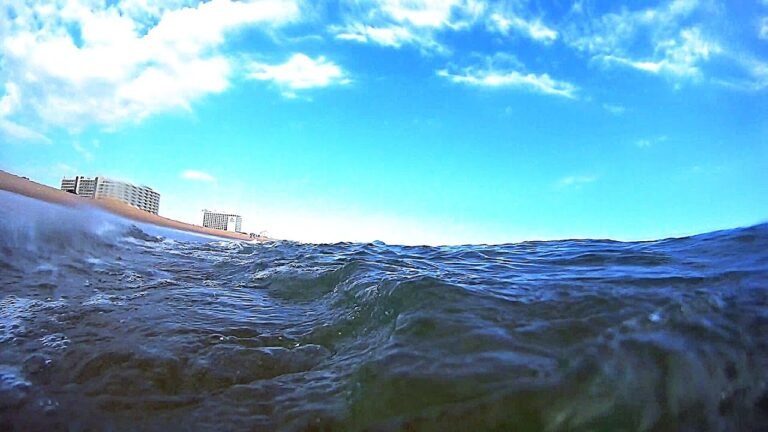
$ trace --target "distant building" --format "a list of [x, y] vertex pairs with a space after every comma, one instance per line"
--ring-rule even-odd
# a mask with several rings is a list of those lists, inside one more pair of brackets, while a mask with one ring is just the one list
[[61, 190], [88, 198], [110, 198], [118, 200], [137, 208], [141, 209], [154, 214], [158, 214], [160, 194], [148, 187], [144, 186], [136, 186], [129, 183], [118, 181], [103, 177], [93, 177], [77, 176], [73, 178], [63, 178], [61, 182]]
[[204, 214], [203, 219], [203, 226], [210, 228], [228, 231], [241, 232], [242, 217], [238, 215], [214, 212], [207, 210], [203, 210]]

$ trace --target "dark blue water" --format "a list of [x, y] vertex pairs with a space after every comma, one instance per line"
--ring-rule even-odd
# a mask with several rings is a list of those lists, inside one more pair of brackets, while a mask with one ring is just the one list
[[0, 430], [626, 430], [766, 430], [768, 417], [768, 224], [683, 238], [633, 243], [598, 240], [535, 242], [491, 246], [407, 247], [373, 244], [310, 245], [284, 242], [257, 244], [212, 241], [130, 224], [102, 213], [59, 208], [3, 193], [0, 204]]

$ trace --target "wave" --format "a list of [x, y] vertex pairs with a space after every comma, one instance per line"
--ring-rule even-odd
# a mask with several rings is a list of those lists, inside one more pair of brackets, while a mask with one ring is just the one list
[[470, 430], [757, 430], [768, 425], [768, 224], [683, 238], [643, 242], [585, 240], [446, 247], [404, 247], [380, 243], [320, 245], [281, 242], [254, 244], [194, 238], [131, 223], [96, 210], [70, 209], [3, 194], [0, 235], [0, 430], [156, 430], [170, 428], [192, 430]]

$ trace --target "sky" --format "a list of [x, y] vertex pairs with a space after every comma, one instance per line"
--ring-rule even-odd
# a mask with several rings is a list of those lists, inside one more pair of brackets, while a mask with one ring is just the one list
[[404, 244], [496, 243], [569, 238], [655, 239], [768, 222], [768, 0], [577, 1], [383, 0], [362, 1], [88, 0], [27, 1], [5, 0], [0, 7], [0, 168], [58, 188], [62, 176], [101, 175], [149, 186], [161, 193], [160, 215], [200, 225], [204, 208], [242, 214], [244, 231], [309, 242], [370, 241]]

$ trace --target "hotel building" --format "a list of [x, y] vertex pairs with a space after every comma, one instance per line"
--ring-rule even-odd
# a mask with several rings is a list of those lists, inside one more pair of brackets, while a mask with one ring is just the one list
[[136, 186], [129, 183], [118, 181], [103, 177], [91, 177], [77, 176], [73, 178], [63, 178], [61, 182], [61, 190], [84, 197], [91, 198], [109, 198], [116, 199], [130, 205], [154, 214], [158, 214], [160, 194], [148, 187], [144, 186]]
[[214, 212], [207, 210], [203, 210], [204, 214], [203, 219], [203, 226], [205, 227], [228, 231], [241, 232], [242, 217], [238, 215]]

